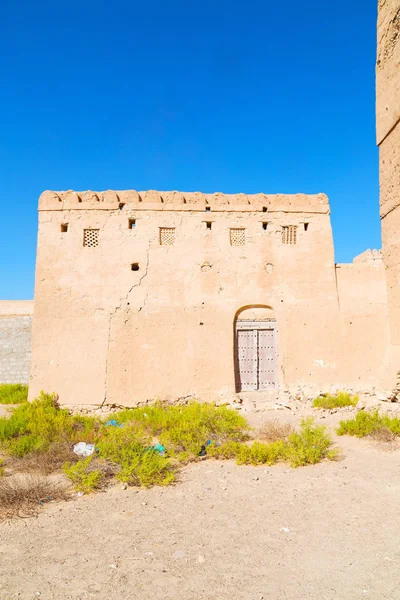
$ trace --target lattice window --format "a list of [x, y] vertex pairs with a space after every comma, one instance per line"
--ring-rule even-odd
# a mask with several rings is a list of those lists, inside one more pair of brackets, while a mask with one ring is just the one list
[[231, 228], [230, 231], [230, 242], [231, 246], [244, 246], [245, 244], [245, 229], [243, 228]]
[[89, 247], [97, 247], [99, 242], [99, 229], [84, 229], [84, 246]]
[[289, 226], [283, 226], [282, 229], [282, 243], [285, 244], [295, 245], [297, 242], [297, 226], [291, 225]]
[[161, 227], [160, 230], [160, 245], [174, 245], [175, 241], [175, 228], [167, 227]]

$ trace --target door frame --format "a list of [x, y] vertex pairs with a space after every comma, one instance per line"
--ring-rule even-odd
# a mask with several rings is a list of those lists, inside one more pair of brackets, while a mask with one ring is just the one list
[[[235, 383], [236, 393], [241, 393], [241, 387], [239, 366], [238, 347], [238, 330], [274, 330], [274, 351], [275, 355], [274, 368], [275, 387], [269, 389], [273, 390], [277, 390], [279, 387], [278, 372], [278, 328], [276, 319], [270, 319], [268, 320], [236, 320], [235, 325], [234, 337], [235, 343], [234, 353], [235, 369]], [[257, 389], [255, 392], [269, 391], [267, 390], [261, 390]]]

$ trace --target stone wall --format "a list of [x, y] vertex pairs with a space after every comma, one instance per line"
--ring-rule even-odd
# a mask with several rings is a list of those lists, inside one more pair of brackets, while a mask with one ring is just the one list
[[0, 383], [24, 383], [28, 385], [31, 355], [31, 340], [33, 309], [33, 301], [0, 301]]

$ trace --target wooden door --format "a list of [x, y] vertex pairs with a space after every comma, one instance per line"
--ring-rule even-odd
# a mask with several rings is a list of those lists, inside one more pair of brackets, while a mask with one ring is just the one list
[[275, 329], [239, 329], [237, 332], [237, 356], [239, 387], [239, 391], [266, 390], [276, 388], [276, 354]]
[[258, 385], [258, 376], [257, 372], [258, 360], [258, 354], [257, 350], [258, 342], [257, 330], [237, 330], [237, 353], [238, 365], [239, 389], [242, 391], [256, 390]]
[[268, 330], [258, 330], [258, 389], [263, 390], [272, 389], [276, 387], [276, 367], [275, 334], [275, 330], [270, 329]]

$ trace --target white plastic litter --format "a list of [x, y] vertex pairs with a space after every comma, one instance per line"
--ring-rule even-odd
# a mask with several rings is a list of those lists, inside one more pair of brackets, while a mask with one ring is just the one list
[[88, 444], [84, 442], [80, 442], [76, 444], [75, 443], [73, 450], [74, 453], [79, 456], [84, 457], [88, 457], [94, 453], [95, 449], [95, 448], [94, 444]]

